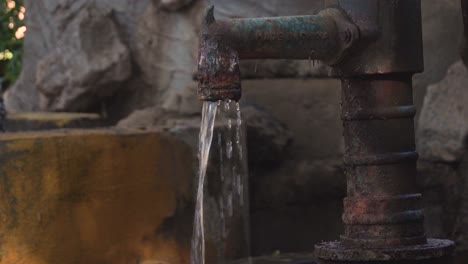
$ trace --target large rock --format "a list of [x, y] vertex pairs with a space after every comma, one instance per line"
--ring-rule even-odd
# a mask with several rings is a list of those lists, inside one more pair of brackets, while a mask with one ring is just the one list
[[93, 5], [85, 5], [68, 23], [59, 40], [58, 46], [54, 50], [38, 62], [36, 74], [36, 85], [41, 95], [40, 108], [58, 111], [81, 111], [90, 109], [102, 98], [113, 94], [125, 80], [129, 78], [131, 73], [131, 66], [129, 50], [120, 37], [116, 25], [111, 16], [110, 10], [103, 9]]
[[156, 4], [150, 4], [138, 20], [135, 35], [136, 33], [134, 56], [136, 62], [141, 70], [142, 76], [146, 83], [150, 84], [154, 98], [151, 104], [172, 111], [176, 111], [181, 107], [180, 98], [184, 96], [184, 93], [190, 93], [188, 87], [193, 88], [193, 74], [196, 68], [196, 62], [198, 54], [198, 33], [201, 23], [205, 6], [203, 1], [197, 1], [188, 7], [175, 12], [170, 12], [166, 10], [165, 5], [160, 5], [153, 1]]
[[466, 141], [468, 137], [468, 89], [466, 89], [468, 84], [468, 70], [460, 60], [448, 70], [447, 75], [440, 83], [430, 86], [426, 96], [419, 121], [417, 137], [418, 149], [422, 159], [446, 162], [457, 162], [466, 150]]
[[204, 1], [158, 1], [154, 0], [130, 1], [126, 0], [108, 1], [80, 0], [76, 1], [62, 0], [26, 0], [25, 4], [28, 14], [25, 21], [29, 31], [25, 40], [23, 69], [19, 80], [5, 95], [7, 111], [59, 110], [69, 111], [76, 110], [94, 111], [101, 110], [101, 103], [111, 115], [117, 113], [113, 118], [118, 119], [139, 108], [164, 104], [171, 110], [180, 109], [180, 95], [193, 88], [192, 74], [196, 64], [199, 21], [205, 7]]

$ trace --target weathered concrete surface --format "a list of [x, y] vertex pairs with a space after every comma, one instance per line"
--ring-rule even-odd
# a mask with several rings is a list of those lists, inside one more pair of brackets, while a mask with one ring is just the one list
[[67, 128], [93, 128], [105, 125], [100, 116], [96, 114], [86, 113], [66, 113], [44, 112], [23, 112], [21, 113], [8, 113], [4, 123], [4, 130], [8, 132], [32, 131]]
[[1, 252], [2, 263], [32, 264], [77, 263], [101, 264], [156, 263], [188, 263], [193, 214], [192, 203], [193, 157], [192, 150], [184, 143], [171, 136], [157, 132], [133, 132], [113, 130], [72, 130], [42, 133], [20, 133], [0, 135], [0, 166], [1, 170], [0, 201], [1, 235], [2, 239]]
[[435, 161], [448, 162], [458, 162], [465, 151], [466, 151], [468, 135], [468, 71], [465, 65], [460, 61], [450, 67], [445, 78], [439, 83], [429, 86], [428, 93], [425, 98], [419, 121], [417, 138], [418, 150], [422, 159]]

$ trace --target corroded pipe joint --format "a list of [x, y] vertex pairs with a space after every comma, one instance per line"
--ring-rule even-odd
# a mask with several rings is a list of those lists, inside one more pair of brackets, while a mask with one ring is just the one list
[[299, 16], [264, 18], [234, 19], [228, 19], [216, 21], [213, 15], [213, 7], [207, 12], [201, 34], [201, 41], [199, 63], [199, 96], [201, 100], [239, 100], [241, 95], [239, 59], [289, 59], [320, 60], [329, 65], [333, 65], [339, 62], [349, 48], [359, 39], [359, 30], [340, 10], [333, 8], [325, 9], [317, 15], [309, 16]]
[[210, 33], [210, 26], [216, 23], [215, 19], [213, 15], [214, 7], [211, 7], [207, 12], [204, 21], [201, 34], [198, 67], [199, 88], [198, 93], [200, 100], [207, 101], [230, 100], [238, 101], [241, 96], [241, 82], [239, 62], [239, 57], [237, 52], [228, 45], [222, 45], [219, 41], [216, 36]]
[[239, 63], [239, 58], [236, 51], [226, 46], [220, 47], [219, 43], [209, 37], [202, 41], [203, 45], [200, 53], [198, 74], [199, 80], [199, 88], [198, 93], [200, 100], [207, 101], [230, 100], [238, 101], [241, 96], [241, 77]]

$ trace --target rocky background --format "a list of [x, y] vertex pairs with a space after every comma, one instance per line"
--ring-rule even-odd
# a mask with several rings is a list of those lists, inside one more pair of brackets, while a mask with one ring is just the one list
[[[196, 98], [193, 77], [198, 45], [198, 32], [203, 12], [209, 4], [215, 4], [217, 18], [313, 14], [324, 6], [321, 0], [266, 1], [248, 0], [137, 0], [25, 0], [27, 33], [25, 40], [23, 69], [20, 78], [4, 95], [6, 108], [10, 112], [39, 111], [98, 112], [111, 123], [123, 127], [145, 129], [155, 126], [189, 127], [193, 128], [187, 137], [195, 144], [200, 107]], [[341, 217], [342, 199], [345, 194], [345, 181], [341, 166], [343, 147], [340, 117], [340, 85], [338, 81], [327, 79], [307, 79], [302, 77], [323, 76], [327, 67], [302, 61], [250, 62], [242, 64], [245, 77], [242, 105], [244, 123], [247, 128], [251, 194], [251, 232], [253, 253], [257, 255], [280, 251], [310, 251], [316, 242], [336, 239], [342, 232]], [[425, 72], [414, 77], [415, 104], [420, 110], [416, 119], [418, 149], [420, 153], [420, 171], [418, 179], [427, 204], [427, 234], [434, 237], [447, 237], [458, 241], [458, 251], [468, 250], [468, 172], [468, 76], [466, 67], [460, 60], [459, 44], [462, 38], [462, 24], [459, 0], [422, 0], [423, 16]], [[280, 77], [290, 79], [270, 79]]]

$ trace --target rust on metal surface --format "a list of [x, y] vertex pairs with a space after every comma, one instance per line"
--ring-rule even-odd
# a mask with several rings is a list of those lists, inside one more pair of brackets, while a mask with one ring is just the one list
[[277, 17], [265, 18], [234, 19], [216, 20], [213, 13], [214, 7], [208, 10], [202, 27], [199, 60], [198, 64], [199, 92], [200, 99], [205, 101], [228, 100], [240, 100], [241, 90], [239, 59], [289, 59], [320, 60], [332, 65], [338, 63], [345, 53], [359, 38], [359, 32], [356, 26], [350, 22], [342, 12], [334, 8], [327, 9], [316, 15], [306, 16]]
[[[370, 31], [364, 44], [355, 48], [351, 54], [334, 67], [334, 72], [342, 77], [342, 116], [344, 131], [345, 148], [344, 161], [347, 180], [347, 196], [344, 200], [343, 221], [345, 225], [345, 231], [339, 241], [320, 244], [316, 245], [316, 253], [320, 263], [326, 264], [337, 263], [448, 263], [454, 249], [453, 241], [429, 239], [425, 236], [423, 207], [416, 183], [416, 164], [418, 155], [415, 149], [414, 126], [413, 119], [417, 109], [413, 106], [412, 89], [412, 75], [423, 70], [421, 15], [420, 0], [395, 1], [383, 0], [373, 1], [345, 0], [330, 1], [335, 2], [365, 31]], [[378, 34], [371, 34], [374, 29], [378, 29]], [[378, 23], [373, 26], [367, 23]]]
[[416, 33], [422, 31], [421, 7], [420, 0], [406, 0], [402, 1], [382, 0], [335, 0], [343, 11], [356, 22], [362, 32], [364, 38], [349, 55], [344, 58], [333, 70], [333, 76], [352, 77], [363, 75], [374, 75], [400, 73], [409, 73], [422, 72], [424, 67], [423, 60], [423, 54], [421, 34]]
[[241, 96], [241, 81], [239, 63], [239, 57], [236, 51], [230, 47], [225, 45], [221, 45], [214, 37], [209, 34], [209, 27], [216, 22], [213, 14], [214, 8], [212, 7], [207, 11], [202, 28], [198, 67], [199, 88], [198, 93], [201, 100], [208, 101], [215, 101], [223, 99], [239, 100]]
[[378, 262], [420, 260], [430, 260], [450, 256], [454, 246], [452, 241], [427, 239], [424, 230], [424, 214], [416, 183], [416, 164], [418, 155], [415, 150], [414, 127], [413, 119], [415, 112], [412, 96], [412, 74], [395, 74], [359, 76], [354, 78], [346, 78], [342, 80], [342, 116], [344, 129], [345, 151], [344, 159], [347, 182], [347, 196], [344, 201], [343, 221], [345, 225], [345, 232], [341, 237], [339, 242], [324, 243], [316, 246], [316, 254], [322, 263], [342, 263], [347, 261]]
[[[412, 245], [425, 243], [423, 224], [423, 215], [417, 194], [417, 189], [415, 180], [416, 170], [416, 156], [414, 138], [413, 114], [402, 117], [374, 118], [370, 116], [356, 120], [344, 120], [345, 157], [346, 167], [345, 173], [348, 180], [348, 198], [343, 218], [344, 223], [348, 226], [352, 227], [355, 232], [347, 232], [352, 235], [360, 230], [360, 237], [353, 237], [343, 236], [343, 242], [352, 246], [354, 244], [365, 247], [379, 247], [398, 246], [398, 243]], [[344, 116], [359, 109], [377, 109], [381, 108], [394, 109], [395, 113], [391, 113], [387, 116], [395, 116], [400, 107], [412, 107], [412, 98], [411, 75], [398, 78], [379, 79], [367, 78], [347, 79], [343, 80], [342, 91], [342, 110]], [[378, 211], [365, 205], [379, 202], [381, 206]], [[380, 228], [368, 228], [374, 226], [379, 224]], [[407, 206], [398, 206], [402, 202]], [[406, 233], [411, 236], [401, 236]], [[418, 233], [413, 232], [420, 229]]]
[[357, 39], [359, 34], [355, 25], [351, 23], [338, 9], [330, 8], [322, 11], [316, 15], [300, 16], [256, 18], [240, 19], [227, 19], [215, 21], [209, 28], [209, 34], [215, 38], [223, 46], [228, 46], [238, 51], [240, 59], [312, 59], [319, 60], [333, 64], [337, 62], [346, 48], [347, 48]]

